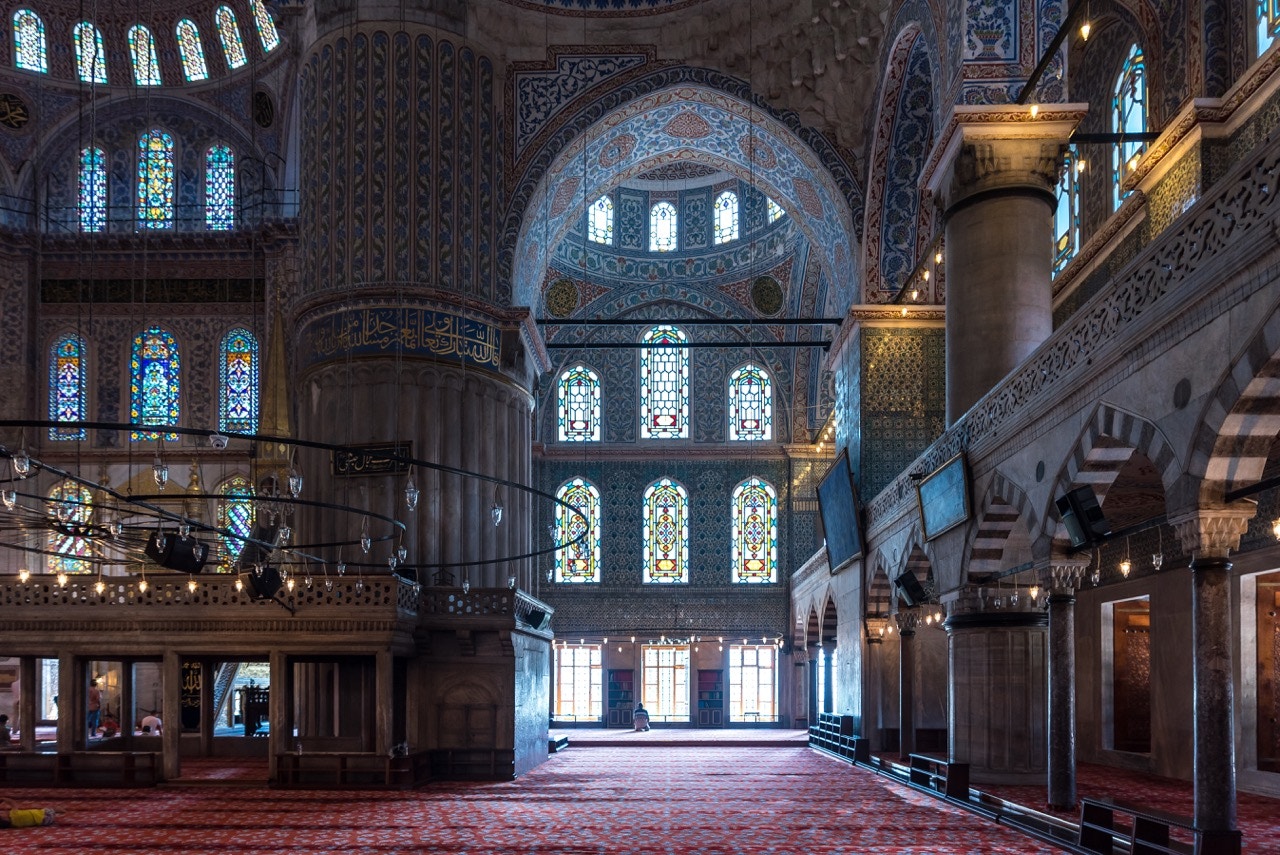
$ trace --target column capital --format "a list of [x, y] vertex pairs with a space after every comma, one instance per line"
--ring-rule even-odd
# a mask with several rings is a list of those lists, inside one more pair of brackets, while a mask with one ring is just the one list
[[1199, 508], [1173, 517], [1169, 520], [1174, 529], [1183, 550], [1196, 558], [1226, 558], [1230, 551], [1237, 549], [1250, 520], [1256, 515], [1257, 504], [1249, 502], [1237, 502], [1232, 504], [1206, 508]]
[[1054, 556], [1041, 562], [1037, 562], [1037, 573], [1050, 593], [1072, 593], [1079, 589], [1091, 563], [1090, 558], [1075, 556]]

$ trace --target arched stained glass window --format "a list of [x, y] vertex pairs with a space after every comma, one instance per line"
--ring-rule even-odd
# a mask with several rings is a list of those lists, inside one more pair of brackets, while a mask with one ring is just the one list
[[772, 583], [776, 581], [777, 559], [777, 502], [775, 490], [766, 481], [753, 477], [738, 485], [732, 493], [732, 578], [734, 583]]
[[764, 369], [754, 364], [749, 364], [734, 371], [730, 378], [728, 386], [729, 441], [768, 440], [772, 438], [772, 393], [770, 377]]
[[[180, 362], [177, 342], [171, 334], [159, 327], [152, 327], [134, 337], [132, 345], [130, 366], [131, 396], [130, 418], [133, 424], [143, 426], [166, 426], [178, 424], [180, 413]], [[130, 437], [135, 441], [159, 439], [162, 435], [160, 431], [133, 430]], [[175, 433], [164, 433], [163, 438], [175, 442], [179, 435]]]
[[261, 0], [250, 0], [252, 10], [260, 39], [264, 52], [269, 52], [279, 45], [279, 37], [274, 23]]
[[681, 485], [668, 478], [662, 478], [647, 488], [644, 494], [642, 535], [643, 547], [643, 583], [683, 583], [688, 581], [689, 532], [688, 525], [688, 500], [686, 491]]
[[689, 358], [685, 334], [675, 326], [661, 325], [651, 329], [644, 337], [640, 360], [641, 438], [687, 438], [689, 426]]
[[556, 544], [565, 544], [575, 540], [586, 531], [586, 536], [581, 542], [559, 549], [555, 554], [557, 582], [576, 583], [598, 583], [601, 552], [600, 495], [596, 487], [581, 478], [574, 478], [557, 489], [556, 497], [580, 511], [586, 518], [586, 522], [559, 504], [555, 509]]
[[107, 202], [107, 182], [105, 164], [105, 155], [102, 149], [90, 146], [81, 151], [78, 185], [78, 204], [79, 226], [81, 231], [93, 233], [104, 231], [106, 226]]
[[168, 133], [154, 129], [141, 135], [139, 143], [137, 198], [140, 228], [162, 229], [174, 227], [174, 162], [173, 139]]
[[738, 198], [737, 194], [731, 191], [724, 191], [716, 197], [714, 220], [714, 243], [719, 244], [738, 239], [739, 235]]
[[[52, 345], [49, 356], [48, 379], [49, 390], [48, 409], [50, 421], [67, 422], [85, 421], [87, 417], [87, 372], [85, 343], [79, 335], [69, 333], [61, 336]], [[87, 437], [84, 428], [63, 428], [54, 427], [49, 429], [49, 438], [56, 441], [83, 440]]]
[[73, 37], [76, 55], [78, 76], [82, 82], [95, 83], [108, 83], [102, 34], [94, 24], [86, 21], [77, 24], [73, 31]]
[[614, 208], [611, 198], [607, 195], [599, 197], [589, 210], [588, 235], [593, 242], [609, 245], [613, 244], [614, 216]]
[[677, 213], [675, 208], [671, 203], [663, 201], [652, 206], [650, 216], [650, 250], [657, 252], [674, 251], [677, 247]]
[[561, 376], [558, 386], [558, 435], [560, 441], [600, 441], [601, 402], [601, 385], [598, 375], [583, 364], [568, 368]]
[[1280, 34], [1280, 0], [1257, 0], [1257, 35], [1256, 56], [1260, 56], [1268, 50]]
[[242, 475], [234, 475], [222, 484], [218, 492], [222, 495], [217, 507], [216, 526], [230, 534], [218, 534], [223, 547], [222, 571], [232, 571], [248, 538], [252, 536], [255, 524], [254, 489], [249, 480]]
[[767, 215], [769, 224], [774, 222], [783, 216], [785, 210], [771, 198], [767, 198]]
[[224, 145], [214, 145], [206, 151], [205, 198], [206, 208], [206, 229], [211, 230], [229, 230], [235, 226], [235, 161], [233, 149]]
[[[1141, 134], [1147, 130], [1147, 92], [1145, 74], [1145, 59], [1142, 49], [1136, 44], [1131, 47], [1117, 82], [1113, 99], [1113, 123], [1115, 132], [1119, 134]], [[1147, 148], [1146, 142], [1139, 139], [1116, 142], [1113, 147], [1113, 205], [1115, 209], [1131, 193], [1122, 189], [1123, 181], [1137, 165], [1141, 155]]]
[[15, 63], [18, 68], [42, 73], [47, 72], [47, 60], [46, 41], [44, 25], [40, 17], [32, 9], [18, 9], [13, 17]]
[[219, 372], [219, 426], [221, 431], [241, 433], [255, 433], [258, 425], [258, 399], [259, 377], [258, 344], [253, 334], [241, 327], [228, 332], [221, 341]]
[[229, 68], [234, 69], [241, 67], [246, 64], [247, 59], [234, 11], [230, 7], [223, 5], [216, 10], [215, 19], [226, 62]]
[[140, 86], [158, 86], [162, 83], [158, 58], [152, 33], [144, 26], [135, 24], [128, 32], [128, 36], [135, 81]]
[[208, 79], [208, 72], [198, 28], [194, 22], [189, 19], [181, 19], [174, 30], [186, 79], [190, 82]]
[[1075, 146], [1071, 145], [1066, 152], [1064, 167], [1057, 189], [1057, 204], [1055, 209], [1054, 226], [1055, 241], [1054, 246], [1053, 274], [1056, 275], [1064, 269], [1079, 249], [1080, 235], [1080, 209], [1079, 174], [1084, 165]]
[[90, 572], [91, 564], [87, 559], [92, 555], [90, 538], [76, 534], [77, 529], [92, 523], [92, 494], [87, 487], [69, 480], [56, 485], [49, 494], [49, 512], [52, 519], [47, 541], [49, 554], [47, 558], [49, 573], [83, 574]]

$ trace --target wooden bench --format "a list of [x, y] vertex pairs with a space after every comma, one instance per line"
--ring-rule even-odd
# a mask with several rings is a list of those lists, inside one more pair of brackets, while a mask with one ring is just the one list
[[947, 798], [963, 801], [969, 801], [969, 763], [950, 762], [947, 758], [938, 755], [920, 754], [909, 754], [909, 782], [916, 786], [940, 792]]
[[[1131, 855], [1187, 855], [1198, 851], [1204, 853], [1221, 850], [1197, 848], [1194, 841], [1196, 834], [1193, 820], [1161, 811], [1148, 809], [1109, 799], [1087, 799], [1081, 799], [1081, 811], [1079, 845], [1084, 851], [1111, 854], [1117, 837], [1128, 842]], [[1171, 839], [1171, 829], [1183, 829], [1192, 840], [1184, 841]], [[1116, 813], [1129, 815], [1129, 823], [1116, 823]]]

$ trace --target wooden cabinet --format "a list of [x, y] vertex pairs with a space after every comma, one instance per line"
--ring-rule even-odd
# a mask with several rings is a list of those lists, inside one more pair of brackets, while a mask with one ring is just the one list
[[698, 671], [697, 723], [698, 727], [724, 727], [724, 696], [723, 671], [719, 669], [703, 669]]
[[607, 699], [608, 708], [606, 721], [608, 727], [631, 727], [633, 723], [633, 712], [636, 702], [634, 691], [634, 671], [630, 669], [609, 669]]

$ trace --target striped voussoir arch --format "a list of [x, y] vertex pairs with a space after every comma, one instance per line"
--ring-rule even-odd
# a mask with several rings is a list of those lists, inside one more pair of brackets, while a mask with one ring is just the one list
[[931, 563], [928, 557], [920, 545], [914, 545], [908, 554], [905, 565], [899, 576], [910, 574], [924, 586], [932, 579]]
[[980, 579], [1005, 569], [1003, 557], [1008, 537], [1021, 525], [1029, 534], [1038, 531], [1038, 520], [1024, 491], [997, 471], [984, 500], [984, 507], [971, 540], [967, 573], [970, 580]]
[[868, 566], [873, 566], [872, 575], [866, 587], [865, 614], [869, 617], [883, 617], [889, 615], [892, 598], [892, 590], [889, 580], [887, 568], [887, 560], [882, 553], [878, 553], [875, 562], [868, 562]]

